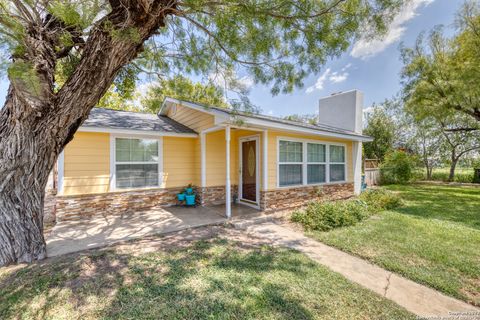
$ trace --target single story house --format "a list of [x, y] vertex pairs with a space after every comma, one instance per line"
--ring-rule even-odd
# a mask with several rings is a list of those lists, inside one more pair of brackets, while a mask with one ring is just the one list
[[[319, 124], [313, 125], [257, 114], [251, 114], [169, 98], [165, 99], [158, 115], [94, 108], [60, 156], [57, 167], [57, 193], [55, 202], [57, 218], [72, 219], [100, 212], [106, 214], [120, 212], [124, 210], [139, 210], [176, 204], [176, 194], [190, 184], [195, 186], [199, 204], [203, 206], [225, 204], [225, 213], [228, 218], [231, 214], [231, 203], [235, 202], [266, 211], [295, 208], [315, 199], [331, 199], [344, 198], [360, 192], [361, 176], [362, 142], [371, 141], [369, 137], [362, 135], [362, 107], [363, 93], [354, 90], [319, 99]], [[293, 114], [296, 106], [291, 105]]]

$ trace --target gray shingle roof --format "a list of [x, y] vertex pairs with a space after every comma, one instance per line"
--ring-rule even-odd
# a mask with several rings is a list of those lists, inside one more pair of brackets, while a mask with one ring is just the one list
[[82, 126], [95, 128], [96, 127], [116, 129], [138, 130], [141, 131], [175, 133], [180, 133], [195, 134], [194, 130], [167, 117], [153, 114], [123, 111], [101, 108], [93, 108], [90, 112], [88, 119], [84, 122]]

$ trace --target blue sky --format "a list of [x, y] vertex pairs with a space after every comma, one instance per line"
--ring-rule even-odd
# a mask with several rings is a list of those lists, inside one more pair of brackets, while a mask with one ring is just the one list
[[[365, 93], [365, 108], [375, 102], [380, 103], [386, 98], [390, 98], [400, 90], [400, 78], [399, 73], [402, 67], [398, 45], [402, 42], [408, 46], [412, 46], [420, 32], [431, 30], [435, 25], [444, 24], [447, 28], [446, 32], [451, 32], [455, 14], [463, 1], [457, 0], [412, 0], [411, 4], [400, 13], [391, 25], [390, 32], [384, 40], [372, 42], [361, 41], [353, 44], [349, 50], [340, 57], [328, 62], [319, 74], [313, 74], [305, 80], [305, 88], [297, 89], [292, 94], [281, 94], [272, 98], [268, 86], [251, 86], [250, 98], [253, 103], [262, 109], [262, 113], [278, 116], [284, 116], [290, 114], [311, 114], [317, 111], [318, 99], [335, 92], [359, 89]], [[9, 82], [5, 79], [0, 79], [0, 105], [3, 105]]]

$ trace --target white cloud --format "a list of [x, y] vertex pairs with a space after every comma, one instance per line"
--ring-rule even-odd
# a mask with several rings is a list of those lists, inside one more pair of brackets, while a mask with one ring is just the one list
[[351, 56], [365, 60], [376, 55], [386, 49], [387, 47], [401, 39], [406, 29], [405, 23], [412, 19], [418, 14], [416, 12], [421, 6], [431, 4], [434, 0], [412, 0], [405, 5], [395, 17], [391, 23], [388, 31], [386, 35], [380, 39], [361, 39], [355, 43], [351, 52]]
[[346, 71], [351, 67], [350, 63], [346, 65], [339, 71], [331, 72], [333, 71], [329, 68], [326, 69], [323, 74], [321, 74], [314, 85], [309, 87], [306, 89], [306, 93], [311, 93], [316, 90], [322, 90], [327, 82], [335, 83], [339, 83], [344, 81], [348, 79], [349, 74], [350, 73]]
[[306, 93], [310, 93], [316, 90], [322, 90], [324, 86], [324, 84], [330, 74], [331, 70], [330, 68], [327, 68], [321, 76], [319, 77], [314, 85], [309, 87], [306, 89]]

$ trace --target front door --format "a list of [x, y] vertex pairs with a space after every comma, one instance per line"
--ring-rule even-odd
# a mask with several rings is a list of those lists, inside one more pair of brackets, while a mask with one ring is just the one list
[[251, 140], [241, 141], [241, 200], [245, 200], [249, 202], [257, 203], [257, 140], [252, 138]]

